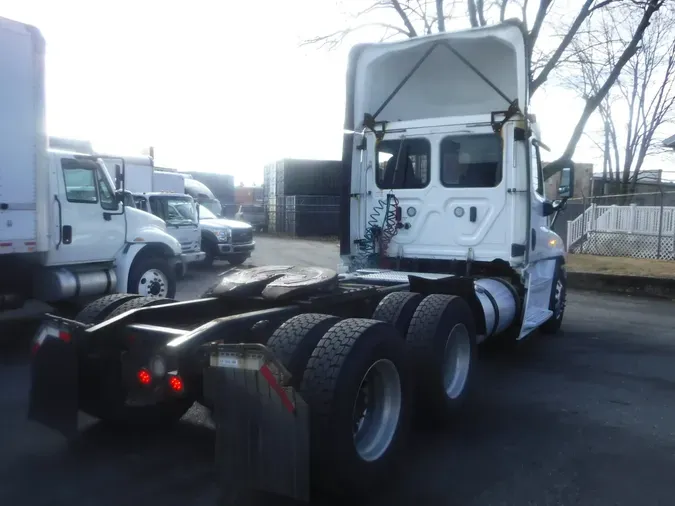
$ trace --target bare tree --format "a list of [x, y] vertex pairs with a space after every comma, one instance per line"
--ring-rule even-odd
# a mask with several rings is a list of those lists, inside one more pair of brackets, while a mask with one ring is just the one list
[[[551, 76], [558, 66], [565, 62], [570, 49], [580, 30], [596, 12], [622, 5], [631, 6], [633, 15], [640, 17], [623, 51], [598, 87], [597, 92], [587, 98], [586, 105], [562, 158], [571, 158], [590, 116], [602, 103], [624, 67], [636, 52], [639, 43], [653, 16], [667, 0], [576, 0], [580, 4], [574, 12], [570, 23], [562, 29], [553, 14], [554, 0], [372, 0], [367, 7], [351, 14], [348, 26], [335, 32], [307, 40], [303, 44], [316, 44], [330, 48], [338, 45], [349, 35], [363, 28], [381, 28], [381, 41], [404, 37], [410, 38], [445, 30], [447, 22], [467, 22], [472, 27], [478, 27], [505, 20], [512, 13], [523, 21], [527, 29], [527, 46], [530, 53], [530, 95], [534, 94]], [[552, 51], [538, 50], [538, 43], [545, 26], [558, 33], [558, 41]], [[553, 176], [552, 171], [544, 177]], [[530, 20], [529, 14], [535, 14]]]
[[[675, 110], [675, 9], [670, 5], [656, 17], [651, 28], [645, 32], [641, 43], [618, 77], [615, 85], [598, 105], [597, 112], [602, 121], [602, 144], [589, 132], [592, 141], [603, 153], [603, 175], [605, 180], [619, 183], [617, 190], [628, 193], [634, 191], [646, 158], [650, 155], [663, 151], [663, 146], [657, 136], [662, 126], [672, 121]], [[627, 45], [627, 40], [636, 28], [632, 18], [623, 14], [623, 9], [605, 12], [598, 21], [599, 29], [582, 35], [574, 44], [578, 57], [575, 63], [577, 76], [567, 80], [569, 86], [579, 92], [584, 99], [588, 100], [599, 91], [603, 80], [616, 65], [618, 49]], [[625, 132], [616, 128], [616, 119], [620, 114], [626, 117]]]

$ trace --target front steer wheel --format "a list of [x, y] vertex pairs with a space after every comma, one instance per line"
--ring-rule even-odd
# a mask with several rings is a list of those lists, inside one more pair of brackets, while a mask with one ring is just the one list
[[128, 284], [128, 292], [143, 296], [166, 297], [171, 298], [175, 296], [176, 290], [177, 276], [175, 270], [170, 268], [169, 262], [165, 258], [153, 256], [148, 256], [134, 261], [129, 275]]
[[333, 325], [318, 342], [309, 360], [301, 383], [300, 392], [309, 405], [311, 421], [311, 468], [317, 487], [340, 495], [361, 496], [375, 490], [385, 480], [391, 480], [393, 468], [400, 460], [408, 434], [412, 407], [413, 381], [406, 354], [405, 343], [390, 324], [368, 319], [345, 319]]
[[558, 260], [553, 281], [553, 288], [549, 304], [549, 308], [553, 313], [552, 317], [548, 320], [540, 327], [540, 331], [544, 334], [555, 334], [561, 329], [566, 304], [567, 276], [566, 266], [562, 260]]

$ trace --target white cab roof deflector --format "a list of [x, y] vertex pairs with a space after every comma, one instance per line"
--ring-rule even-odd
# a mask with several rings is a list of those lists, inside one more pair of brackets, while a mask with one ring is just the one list
[[[354, 70], [353, 108], [354, 130], [362, 130], [364, 115], [374, 115], [380, 110], [375, 120], [386, 122], [487, 114], [498, 111], [506, 111], [515, 99], [520, 110], [524, 112], [528, 101], [529, 82], [526, 44], [522, 26], [514, 21], [492, 26], [427, 36], [388, 44], [363, 45], [355, 47], [352, 54]], [[409, 79], [396, 91], [409, 74]]]

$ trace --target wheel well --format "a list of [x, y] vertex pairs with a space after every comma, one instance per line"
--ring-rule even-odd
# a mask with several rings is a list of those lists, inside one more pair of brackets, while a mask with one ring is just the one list
[[161, 243], [149, 243], [140, 250], [134, 258], [129, 269], [129, 277], [137, 264], [145, 259], [154, 257], [167, 258], [165, 259], [171, 258], [174, 254], [170, 247]]

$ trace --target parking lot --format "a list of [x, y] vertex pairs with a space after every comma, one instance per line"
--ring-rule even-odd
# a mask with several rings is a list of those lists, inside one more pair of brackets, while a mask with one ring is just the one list
[[[393, 477], [387, 489], [377, 492], [373, 505], [495, 506], [500, 505], [672, 505], [675, 486], [671, 478], [675, 457], [675, 308], [672, 302], [576, 292], [570, 293], [563, 334], [535, 339], [513, 354], [483, 356], [476, 395], [455, 422], [440, 433], [415, 433], [399, 476]], [[0, 360], [0, 505], [42, 506], [53, 505], [215, 505], [218, 495], [213, 472], [213, 429], [204, 410], [196, 405], [176, 428], [151, 434], [112, 432], [94, 423], [69, 447], [60, 436], [25, 420], [28, 388], [27, 355], [22, 347], [3, 350]], [[338, 261], [336, 244], [259, 238], [252, 264], [317, 264], [334, 268]], [[184, 299], [201, 294], [227, 266], [221, 263], [210, 270], [194, 270], [180, 286], [178, 297]], [[321, 497], [314, 504], [327, 503]]]

